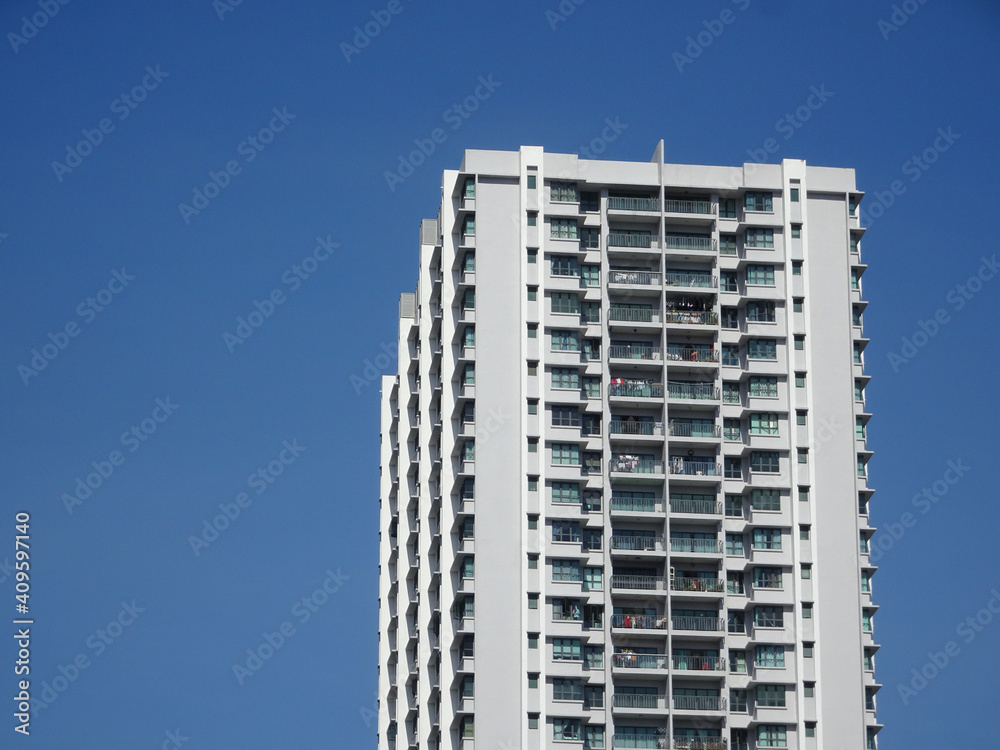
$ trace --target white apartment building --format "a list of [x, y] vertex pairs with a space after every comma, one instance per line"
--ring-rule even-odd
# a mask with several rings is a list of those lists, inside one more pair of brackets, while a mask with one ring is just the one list
[[515, 152], [468, 150], [459, 170], [444, 172], [439, 216], [421, 222], [418, 288], [399, 299], [399, 375], [382, 378], [378, 750], [612, 748], [857, 750], [876, 747], [872, 574], [869, 541], [865, 389], [861, 238], [854, 170], [808, 166], [801, 160], [731, 167], [664, 164], [662, 141], [649, 163], [588, 160], [526, 146]]

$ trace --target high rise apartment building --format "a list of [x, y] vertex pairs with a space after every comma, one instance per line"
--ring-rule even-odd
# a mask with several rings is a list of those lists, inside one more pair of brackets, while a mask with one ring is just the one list
[[867, 464], [861, 238], [854, 170], [808, 166], [801, 160], [727, 167], [664, 164], [662, 142], [649, 163], [586, 160], [529, 146], [515, 152], [467, 151], [460, 170], [444, 172], [439, 216], [421, 222], [417, 292], [399, 298], [399, 375], [382, 378], [378, 748], [384, 750], [615, 748], [851, 750], [876, 747], [872, 566], [869, 555]]

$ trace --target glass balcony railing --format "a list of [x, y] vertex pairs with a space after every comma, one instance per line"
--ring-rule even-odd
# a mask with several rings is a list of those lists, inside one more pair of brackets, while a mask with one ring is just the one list
[[649, 211], [660, 212], [660, 201], [658, 198], [640, 197], [627, 197], [609, 196], [607, 207], [610, 210]]
[[714, 251], [716, 248], [716, 243], [713, 238], [706, 236], [680, 235], [666, 235], [665, 240], [666, 249], [687, 250]]

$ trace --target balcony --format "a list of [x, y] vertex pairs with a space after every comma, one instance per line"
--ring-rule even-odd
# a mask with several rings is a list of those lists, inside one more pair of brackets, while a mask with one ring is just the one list
[[612, 664], [614, 668], [633, 669], [649, 669], [666, 670], [669, 662], [667, 654], [639, 654], [626, 651], [622, 652], [614, 653], [612, 657]]
[[640, 590], [647, 591], [666, 591], [666, 586], [665, 581], [661, 578], [653, 576], [629, 575], [624, 575], [616, 574], [611, 576], [611, 586], [612, 590], [619, 589]]
[[[686, 345], [677, 345], [675, 344], [666, 346], [666, 359], [673, 361], [696, 362], [702, 362], [717, 363], [719, 360], [719, 350], [709, 347]], [[699, 315], [714, 316], [714, 313], [696, 313]], [[695, 315], [695, 313], [684, 313], [684, 315]]]
[[673, 750], [726, 750], [727, 746], [727, 742], [725, 738], [717, 737], [698, 737], [676, 736], [672, 738], [672, 746]]
[[678, 656], [676, 655], [671, 657], [672, 668], [676, 670], [689, 671], [726, 671], [728, 668], [728, 664], [723, 658], [716, 656], [692, 655]]
[[664, 544], [664, 538], [660, 536], [624, 535], [612, 535], [610, 542], [610, 549], [613, 551], [641, 551], [660, 552], [665, 551]]
[[608, 234], [607, 247], [612, 248], [649, 249], [655, 249], [654, 239], [651, 234], [645, 233], [634, 233], [612, 232]]
[[623, 420], [611, 420], [609, 427], [609, 434], [656, 436], [663, 436], [663, 429], [662, 422], [643, 421], [627, 418]]
[[722, 540], [678, 537], [670, 537], [670, 552], [681, 552], [705, 554], [717, 554], [722, 552], [724, 544]]
[[662, 354], [659, 345], [647, 344], [640, 343], [634, 344], [616, 344], [612, 343], [608, 348], [608, 354], [610, 358], [615, 359], [645, 360], [648, 361], [662, 361]]
[[673, 695], [673, 709], [678, 710], [707, 711], [720, 711], [726, 709], [726, 699], [719, 696], [699, 696]]
[[678, 235], [672, 235], [668, 234], [665, 238], [665, 247], [669, 250], [685, 250], [712, 251], [716, 251], [716, 241], [708, 236]]
[[693, 311], [667, 310], [664, 314], [664, 319], [666, 323], [697, 325], [714, 325], [718, 324], [718, 316], [715, 312], [709, 311]]
[[722, 593], [725, 589], [725, 581], [719, 578], [675, 576], [671, 581], [671, 590], [675, 591], [688, 592]]
[[608, 320], [614, 322], [647, 323], [660, 323], [661, 320], [659, 310], [655, 310], [650, 308], [617, 307], [611, 306], [608, 315]]
[[667, 617], [656, 615], [618, 614], [611, 617], [611, 622], [612, 628], [626, 629], [659, 630], [667, 630]]
[[611, 511], [616, 511], [638, 513], [658, 513], [663, 511], [663, 506], [662, 501], [654, 498], [628, 497], [612, 496], [611, 501]]
[[641, 458], [629, 455], [621, 455], [612, 458], [609, 463], [609, 470], [613, 472], [636, 474], [664, 474], [664, 463], [661, 459]]
[[707, 215], [712, 215], [716, 212], [713, 205], [710, 201], [690, 200], [677, 200], [667, 199], [664, 203], [664, 210], [669, 213], [681, 213]]
[[629, 734], [616, 732], [613, 739], [613, 748], [635, 748], [659, 750], [669, 750], [670, 746], [668, 738], [642, 734]]
[[667, 286], [680, 286], [696, 288], [718, 288], [718, 278], [706, 272], [683, 272], [669, 271], [664, 274], [664, 279]]
[[719, 389], [710, 383], [667, 382], [668, 395], [670, 398], [700, 400], [719, 400]]
[[703, 617], [695, 616], [672, 616], [672, 628], [675, 630], [683, 630], [703, 632], [720, 632], [725, 630], [727, 626], [726, 620], [722, 618]]
[[661, 709], [665, 708], [664, 695], [650, 694], [615, 693], [613, 696], [613, 705], [615, 708], [636, 709]]
[[661, 204], [659, 198], [627, 197], [609, 196], [607, 203], [608, 210], [640, 211], [649, 212], [659, 212]]
[[635, 286], [660, 286], [661, 280], [661, 274], [657, 272], [638, 270], [619, 270], [611, 269], [608, 273], [608, 282], [614, 284], [623, 284]]
[[672, 437], [707, 438], [719, 438], [721, 434], [721, 428], [717, 425], [709, 424], [689, 423], [677, 421], [670, 421], [668, 424], [668, 434]]
[[608, 389], [609, 396], [629, 397], [638, 398], [662, 398], [664, 394], [663, 384], [655, 383], [639, 380], [630, 380], [612, 379]]
[[693, 476], [721, 476], [721, 464], [710, 461], [694, 461], [681, 457], [672, 457], [670, 463], [670, 474], [686, 475]]

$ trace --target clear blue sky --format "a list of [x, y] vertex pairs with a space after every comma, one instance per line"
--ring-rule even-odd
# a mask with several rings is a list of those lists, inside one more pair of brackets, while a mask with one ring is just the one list
[[[31, 512], [33, 692], [46, 683], [64, 688], [32, 721], [30, 739], [13, 733], [14, 644], [2, 639], [3, 748], [157, 748], [179, 731], [186, 748], [373, 748], [377, 623], [378, 395], [367, 366], [395, 344], [397, 294], [415, 287], [418, 220], [437, 214], [441, 170], [458, 167], [464, 148], [513, 149], [526, 144], [581, 154], [612, 120], [619, 128], [601, 157], [646, 161], [662, 137], [669, 162], [737, 165], [775, 140], [771, 161], [793, 156], [813, 164], [855, 168], [867, 209], [889, 199], [864, 238], [867, 349], [874, 523], [898, 531], [874, 581], [883, 747], [995, 746], [993, 677], [1000, 671], [1000, 622], [964, 627], [1000, 588], [997, 492], [990, 476], [1000, 418], [996, 397], [998, 280], [968, 283], [995, 250], [982, 218], [994, 214], [983, 190], [998, 170], [998, 8], [985, 0], [908, 0], [894, 18], [890, 2], [562, 2], [485, 3], [432, 2], [357, 2], [194, 0], [166, 3], [9, 0], [0, 9], [0, 307], [4, 321], [0, 384], [4, 434], [0, 562], [13, 559], [14, 511]], [[446, 138], [400, 183], [385, 176], [437, 127]], [[912, 696], [898, 692], [951, 640], [949, 664]], [[222, 504], [236, 517], [216, 538], [191, 546]], [[374, 13], [391, 19], [366, 46], [344, 50]], [[275, 632], [279, 648], [253, 672], [245, 654]], [[95, 464], [109, 476], [66, 506]], [[0, 582], [3, 618], [13, 618], [14, 580]], [[476, 89], [488, 80], [474, 111], [455, 111]], [[919, 333], [941, 314], [933, 337]], [[949, 460], [971, 468], [947, 475]], [[260, 325], [240, 332], [238, 317]]]

